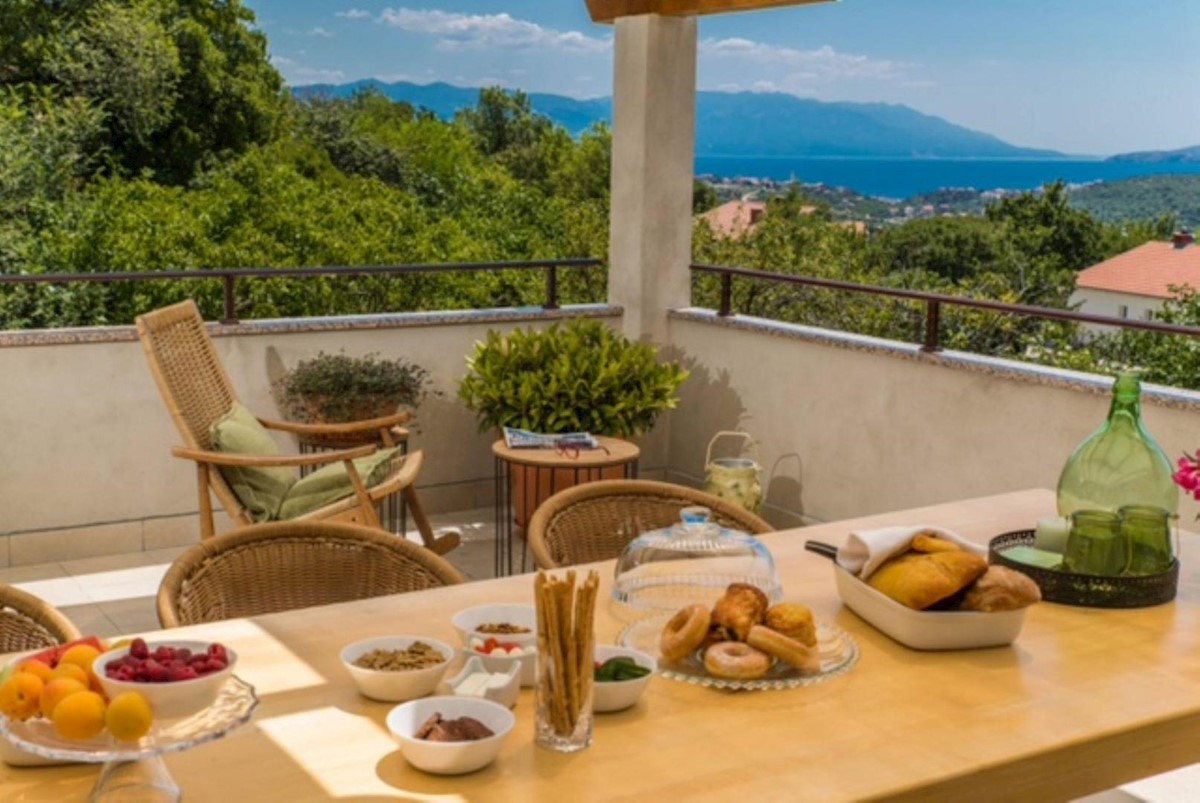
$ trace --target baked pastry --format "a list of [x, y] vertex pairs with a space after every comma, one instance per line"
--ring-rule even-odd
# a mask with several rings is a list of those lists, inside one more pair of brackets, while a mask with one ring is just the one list
[[1000, 566], [990, 566], [985, 573], [968, 588], [960, 607], [963, 610], [989, 612], [1010, 611], [1026, 607], [1041, 600], [1040, 590], [1036, 583], [1025, 574]]
[[770, 629], [799, 642], [808, 647], [814, 647], [817, 642], [816, 629], [811, 610], [807, 606], [797, 603], [782, 603], [769, 607], [766, 613], [765, 626]]
[[776, 659], [786, 662], [806, 673], [812, 674], [820, 672], [820, 652], [812, 645], [808, 645], [764, 626], [756, 626], [750, 629], [747, 639], [748, 645], [757, 649]]
[[935, 533], [927, 531], [919, 533], [912, 538], [911, 549], [915, 551], [926, 553], [943, 552], [962, 551], [960, 547], [953, 542], [940, 537]]
[[712, 624], [721, 630], [728, 640], [744, 641], [751, 627], [764, 623], [769, 603], [766, 594], [760, 589], [749, 584], [733, 583], [728, 586], [722, 597], [717, 600], [712, 612]]
[[870, 586], [904, 605], [917, 610], [923, 610], [967, 587], [987, 571], [988, 564], [982, 556], [963, 550], [926, 553], [910, 551], [886, 561], [866, 580]]

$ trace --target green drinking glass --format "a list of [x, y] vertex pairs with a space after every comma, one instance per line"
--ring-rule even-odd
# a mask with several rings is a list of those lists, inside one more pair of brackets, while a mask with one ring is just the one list
[[1171, 517], [1167, 510], [1153, 506], [1130, 505], [1122, 507], [1119, 511], [1122, 535], [1129, 545], [1130, 559], [1127, 573], [1133, 575], [1146, 575], [1159, 574], [1168, 571], [1174, 559], [1170, 528]]
[[1070, 531], [1063, 560], [1063, 567], [1066, 571], [1086, 575], [1115, 577], [1124, 573], [1129, 565], [1129, 543], [1122, 533], [1121, 518], [1116, 513], [1100, 510], [1079, 510], [1072, 514]]

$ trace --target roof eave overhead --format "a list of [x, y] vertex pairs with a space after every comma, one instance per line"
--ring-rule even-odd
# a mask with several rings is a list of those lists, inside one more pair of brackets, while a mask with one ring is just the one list
[[610, 23], [621, 17], [650, 14], [670, 16], [691, 16], [746, 11], [830, 2], [839, 0], [585, 0], [593, 22]]

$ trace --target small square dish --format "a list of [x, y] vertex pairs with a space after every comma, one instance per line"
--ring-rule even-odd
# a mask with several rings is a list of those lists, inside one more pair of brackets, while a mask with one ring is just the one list
[[902, 645], [919, 650], [955, 650], [1002, 646], [1012, 643], [1021, 631], [1027, 609], [999, 612], [953, 611], [920, 611], [909, 608], [874, 589], [834, 562], [833, 567], [838, 593], [846, 606], [874, 627]]

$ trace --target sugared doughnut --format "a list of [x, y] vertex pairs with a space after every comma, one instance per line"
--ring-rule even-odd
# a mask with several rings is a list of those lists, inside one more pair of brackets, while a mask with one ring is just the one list
[[763, 677], [771, 667], [771, 660], [768, 655], [745, 643], [728, 641], [712, 645], [704, 652], [704, 664], [707, 671], [713, 676], [729, 679], [755, 679]]
[[749, 645], [779, 660], [786, 662], [807, 673], [816, 673], [820, 671], [820, 661], [817, 649], [811, 648], [800, 642], [764, 626], [754, 626], [750, 630], [746, 640]]
[[669, 661], [682, 660], [699, 648], [707, 636], [711, 620], [710, 610], [706, 606], [699, 604], [693, 604], [677, 612], [667, 623], [660, 636], [660, 649], [662, 657]]

